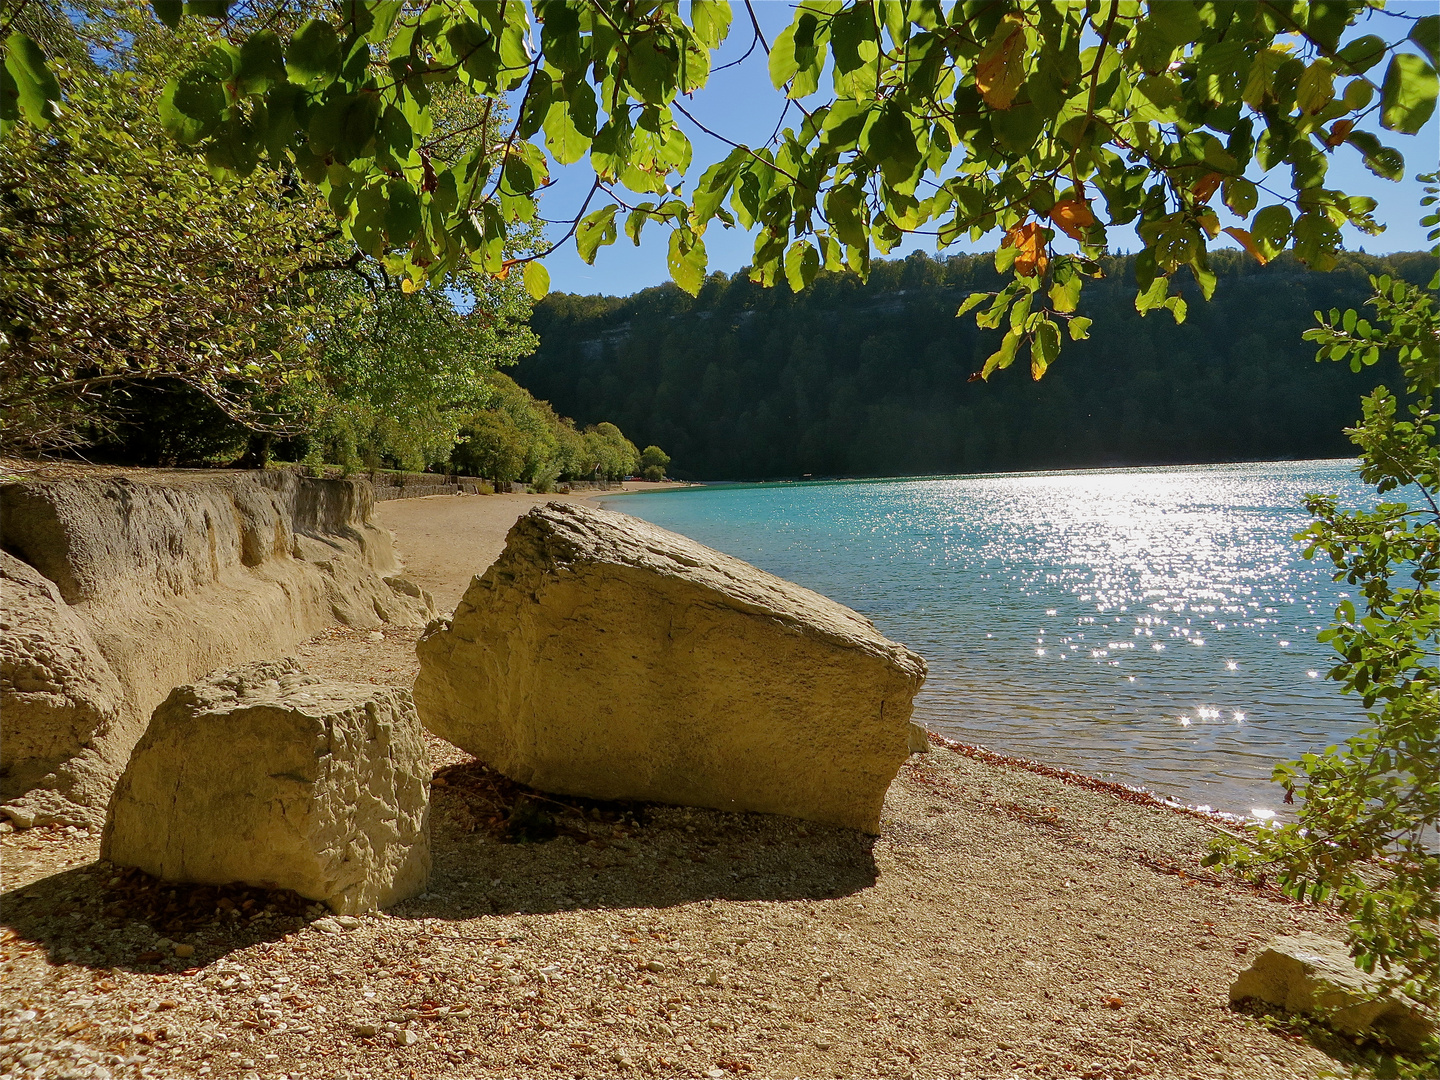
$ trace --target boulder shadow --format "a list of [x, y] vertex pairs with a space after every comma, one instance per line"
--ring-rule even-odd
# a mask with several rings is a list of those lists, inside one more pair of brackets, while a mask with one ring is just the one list
[[767, 814], [730, 812], [652, 803], [610, 802], [545, 794], [510, 780], [473, 760], [438, 771], [432, 789], [431, 820], [434, 867], [429, 891], [390, 910], [395, 917], [452, 919], [576, 910], [666, 907], [704, 900], [779, 901], [837, 898], [871, 887], [879, 876], [873, 853], [874, 837], [854, 830]]
[[[838, 898], [871, 887], [879, 877], [872, 850], [875, 837], [854, 830], [759, 813], [736, 813], [649, 803], [608, 802], [547, 794], [512, 781], [473, 761], [440, 770], [433, 781], [431, 811], [433, 869], [429, 891], [390, 908], [395, 918], [460, 920], [491, 915], [535, 914], [571, 910], [659, 908], [706, 900], [783, 901]], [[17, 940], [42, 947], [51, 963], [156, 974], [204, 967], [237, 950], [284, 939], [329, 911], [294, 892], [236, 884], [219, 886], [166, 883], [140, 871], [94, 861], [0, 893], [0, 945], [9, 950]]]
[[180, 884], [158, 880], [141, 871], [96, 862], [47, 876], [28, 885], [0, 893], [0, 937], [10, 946], [16, 939], [43, 947], [51, 964], [74, 964], [99, 970], [115, 969], [141, 973], [177, 972], [204, 965], [238, 949], [284, 938], [321, 914], [320, 905], [293, 892], [237, 884], [222, 886]]

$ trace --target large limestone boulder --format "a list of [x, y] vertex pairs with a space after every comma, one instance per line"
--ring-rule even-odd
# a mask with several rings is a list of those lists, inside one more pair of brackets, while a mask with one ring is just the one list
[[102, 857], [171, 881], [211, 884], [238, 883], [288, 889], [328, 904], [336, 913], [351, 914], [384, 907], [422, 891], [430, 870], [428, 803], [431, 772], [421, 730], [409, 694], [399, 689], [322, 681], [304, 673], [294, 660], [283, 660], [218, 673], [195, 685], [177, 688], [156, 711], [116, 788], [102, 840]]
[[414, 695], [423, 724], [517, 781], [558, 793], [777, 813], [876, 832], [886, 788], [909, 753], [911, 703], [926, 674], [923, 659], [885, 637], [855, 611], [717, 551], [629, 516], [583, 506], [552, 503], [534, 510], [514, 525], [501, 558], [473, 582], [451, 620], [433, 623], [416, 647], [422, 664]]
[[1401, 1052], [1417, 1050], [1434, 1031], [1433, 1021], [1427, 1018], [1416, 1003], [1384, 987], [1377, 976], [1358, 969], [1344, 944], [1310, 932], [1276, 936], [1247, 970], [1241, 972], [1230, 990], [1231, 1001], [1258, 1000], [1288, 1011], [1314, 1015], [1339, 1032], [1376, 1038]]
[[[73, 794], [98, 770], [83, 767], [120, 714], [124, 696], [121, 685], [82, 622], [63, 601], [53, 583], [9, 552], [0, 551], [0, 716], [3, 720], [4, 757], [0, 764], [0, 798], [11, 799], [41, 785]], [[23, 826], [58, 820], [72, 824], [99, 825], [104, 811], [76, 812], [68, 800], [44, 800], [12, 809]], [[99, 785], [108, 795], [107, 766], [101, 766]]]
[[[0, 544], [49, 583], [62, 604], [45, 608], [59, 619], [53, 634], [64, 636], [80, 625], [121, 689], [118, 706], [79, 750], [74, 739], [49, 772], [37, 772], [38, 758], [20, 758], [55, 728], [33, 709], [7, 712], [0, 758], [8, 777], [3, 798], [24, 797], [0, 810], [21, 826], [48, 817], [101, 820], [116, 780], [156, 706], [175, 688], [221, 668], [283, 655], [326, 626], [424, 625], [435, 613], [430, 597], [400, 576], [390, 534], [374, 523], [372, 490], [364, 480], [319, 480], [282, 472], [195, 471], [0, 484]], [[60, 697], [86, 698], [92, 691], [67, 681]], [[75, 668], [55, 668], [69, 680]], [[24, 664], [6, 652], [0, 660]]]

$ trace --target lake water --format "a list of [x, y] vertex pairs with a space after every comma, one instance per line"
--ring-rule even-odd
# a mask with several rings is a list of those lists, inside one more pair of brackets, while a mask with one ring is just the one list
[[1362, 720], [1362, 708], [1325, 678], [1332, 654], [1314, 639], [1350, 588], [1331, 581], [1325, 561], [1307, 562], [1292, 535], [1308, 525], [1302, 495], [1316, 490], [1340, 495], [1343, 505], [1362, 505], [1368, 494], [1349, 460], [936, 478], [714, 486], [609, 498], [604, 505], [674, 530], [861, 610], [887, 635], [926, 657], [930, 677], [916, 701], [915, 721], [954, 738], [1138, 786], [1191, 803], [1238, 813], [1279, 810], [1281, 791], [1268, 780], [1274, 763], [1344, 740]]

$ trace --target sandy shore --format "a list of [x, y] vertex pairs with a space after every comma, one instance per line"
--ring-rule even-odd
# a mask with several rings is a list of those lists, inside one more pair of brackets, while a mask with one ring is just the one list
[[[436, 871], [428, 894], [334, 934], [312, 925], [316, 912], [287, 896], [235, 893], [236, 917], [218, 911], [216, 891], [157, 888], [96, 863], [98, 838], [49, 828], [5, 836], [0, 950], [0, 1070], [16, 1076], [92, 1075], [188, 1077], [755, 1076], [1314, 1077], [1346, 1067], [1291, 1030], [1228, 1006], [1228, 985], [1271, 935], [1303, 928], [1339, 934], [1325, 913], [1229, 883], [1199, 867], [1212, 826], [1102, 785], [1071, 782], [948, 744], [910, 759], [891, 788], [879, 838], [773, 817], [669, 808], [550, 803], [556, 837], [543, 842], [509, 843], [502, 819], [520, 793], [461, 753], [436, 742], [433, 818]], [[443, 497], [382, 505], [412, 575], [447, 608], [496, 553], [513, 519], [545, 496]], [[414, 680], [413, 632], [386, 632], [383, 641], [337, 629], [308, 642], [301, 656], [319, 674], [400, 685]]]
[[[502, 552], [507, 532], [516, 519], [535, 506], [554, 501], [594, 501], [620, 492], [613, 489], [563, 495], [501, 494], [486, 496], [453, 495], [380, 502], [376, 506], [378, 520], [395, 533], [408, 577], [432, 593], [439, 610], [451, 612], [474, 575], [483, 572]], [[675, 483], [626, 482], [621, 486], [625, 492], [649, 492], [686, 487]]]

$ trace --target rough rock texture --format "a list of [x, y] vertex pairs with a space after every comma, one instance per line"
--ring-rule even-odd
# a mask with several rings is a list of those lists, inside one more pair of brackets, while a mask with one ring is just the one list
[[422, 665], [414, 692], [421, 719], [431, 730], [520, 782], [557, 793], [778, 813], [876, 832], [886, 789], [909, 752], [911, 703], [926, 674], [923, 659], [879, 634], [867, 619], [831, 600], [689, 540], [623, 514], [552, 502], [516, 522], [501, 558], [471, 585], [451, 620], [433, 623], [416, 647]]
[[[0, 766], [0, 798], [8, 798], [36, 787], [97, 739], [103, 740], [121, 712], [123, 688], [79, 618], [63, 601], [53, 583], [11, 554], [0, 550], [0, 718], [4, 718], [3, 762]], [[97, 790], [89, 793], [101, 806], [108, 793], [108, 782], [101, 776]], [[92, 777], [70, 777], [71, 784], [85, 787]], [[20, 824], [33, 824], [34, 814]]]
[[1255, 999], [1290, 1011], [1312, 1014], [1344, 1034], [1373, 1036], [1400, 1051], [1415, 1051], [1434, 1030], [1433, 1024], [1411, 1000], [1382, 988], [1377, 977], [1357, 969], [1345, 945], [1315, 933], [1276, 936], [1248, 969], [1241, 973], [1230, 989], [1231, 1002]]
[[[53, 774], [40, 774], [11, 760], [11, 747], [43, 740], [55, 720], [24, 705], [7, 711], [3, 767], [12, 778], [28, 775], [40, 788], [2, 811], [20, 824], [44, 819], [94, 823], [153, 710], [173, 689], [219, 668], [284, 654], [328, 624], [375, 627], [387, 622], [419, 627], [434, 613], [429, 596], [396, 574], [392, 537], [372, 522], [373, 499], [364, 481], [307, 479], [283, 472], [201, 473], [139, 478], [115, 477], [13, 483], [0, 486], [0, 545], [50, 581], [73, 621], [84, 628], [110, 675], [100, 666], [64, 669], [78, 686], [116, 678], [123, 693], [116, 715], [95, 727], [82, 747], [52, 760]], [[8, 781], [4, 797], [12, 799], [25, 785]], [[7, 651], [3, 658], [5, 678], [14, 659]], [[21, 592], [6, 586], [5, 605]]]
[[423, 891], [429, 872], [429, 759], [410, 695], [401, 689], [322, 681], [306, 674], [295, 660], [282, 660], [218, 673], [195, 685], [177, 688], [157, 710], [116, 788], [102, 838], [102, 857], [170, 881], [218, 885], [234, 882], [292, 890], [344, 914], [376, 910]]

